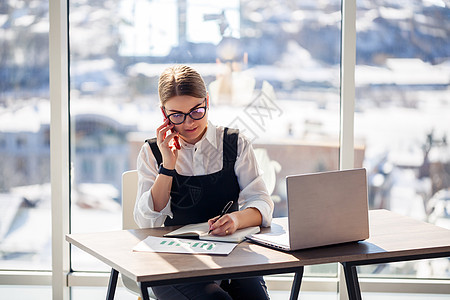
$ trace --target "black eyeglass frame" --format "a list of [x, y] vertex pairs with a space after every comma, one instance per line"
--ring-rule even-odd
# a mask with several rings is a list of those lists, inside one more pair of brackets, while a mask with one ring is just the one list
[[[179, 125], [183, 124], [186, 120], [187, 116], [194, 120], [200, 120], [205, 117], [207, 109], [208, 109], [207, 101], [206, 97], [202, 103], [205, 102], [205, 106], [201, 106], [192, 108], [188, 113], [178, 112], [177, 112], [167, 115], [165, 108], [164, 106], [163, 108], [165, 113], [170, 122], [175, 125]], [[191, 114], [193, 111], [204, 108], [204, 112], [203, 115], [199, 118], [194, 118]], [[184, 117], [182, 121], [180, 122], [176, 122], [172, 121], [171, 116], [173, 116], [174, 115], [183, 115]]]

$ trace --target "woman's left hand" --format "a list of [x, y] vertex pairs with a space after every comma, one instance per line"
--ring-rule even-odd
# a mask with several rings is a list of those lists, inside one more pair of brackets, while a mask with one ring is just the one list
[[209, 227], [211, 231], [210, 234], [222, 236], [229, 235], [235, 232], [239, 227], [238, 221], [236, 216], [231, 213], [227, 214], [226, 214], [219, 218], [219, 216], [213, 218], [209, 220], [208, 221]]

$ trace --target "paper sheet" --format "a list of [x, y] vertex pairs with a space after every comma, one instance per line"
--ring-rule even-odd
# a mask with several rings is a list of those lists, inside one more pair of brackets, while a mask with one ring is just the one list
[[170, 238], [166, 237], [162, 238], [160, 237], [148, 236], [147, 238], [136, 245], [133, 249], [133, 251], [150, 252], [182, 253], [189, 254], [199, 254], [222, 255], [227, 255], [238, 245], [234, 243], [220, 242], [215, 242], [199, 240], [190, 239]]

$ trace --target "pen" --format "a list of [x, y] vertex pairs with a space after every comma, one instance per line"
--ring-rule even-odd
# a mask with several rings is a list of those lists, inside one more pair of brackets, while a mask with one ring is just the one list
[[[217, 219], [217, 220], [221, 218], [222, 216], [226, 214], [233, 204], [233, 201], [229, 201], [225, 206], [222, 211], [220, 215]], [[212, 230], [210, 230], [209, 229], [208, 234], [210, 234]]]

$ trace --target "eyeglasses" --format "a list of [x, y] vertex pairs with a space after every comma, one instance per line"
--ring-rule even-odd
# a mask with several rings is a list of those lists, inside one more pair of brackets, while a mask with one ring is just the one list
[[206, 113], [207, 107], [205, 104], [205, 106], [194, 108], [190, 111], [187, 113], [178, 112], [167, 115], [167, 117], [170, 121], [171, 123], [175, 125], [179, 125], [183, 123], [186, 119], [187, 116], [189, 115], [190, 118], [194, 120], [198, 120], [202, 119], [205, 115]]

